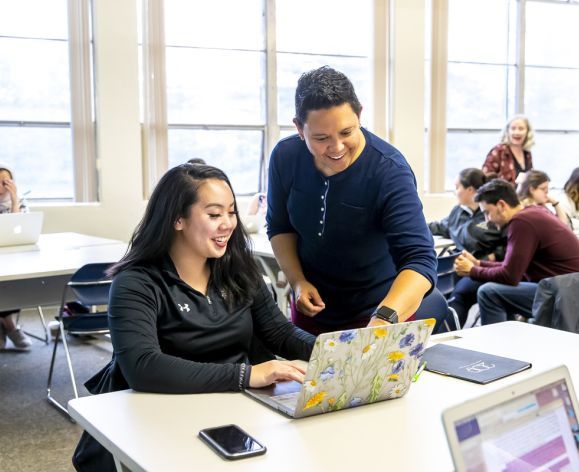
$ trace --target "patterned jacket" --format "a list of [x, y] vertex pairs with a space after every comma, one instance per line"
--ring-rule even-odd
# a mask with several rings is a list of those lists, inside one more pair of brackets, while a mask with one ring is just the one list
[[[485, 174], [496, 173], [498, 177], [507, 181], [514, 185], [518, 174], [515, 164], [515, 158], [509, 146], [505, 144], [499, 144], [492, 149], [488, 154], [483, 165], [482, 169]], [[524, 151], [525, 165], [523, 172], [525, 172], [533, 168], [531, 151]]]

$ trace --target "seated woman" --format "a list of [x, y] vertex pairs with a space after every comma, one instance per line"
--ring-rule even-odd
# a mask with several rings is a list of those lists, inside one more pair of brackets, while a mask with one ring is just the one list
[[[18, 198], [18, 193], [12, 170], [6, 164], [0, 164], [0, 214], [25, 212], [27, 209], [25, 203]], [[5, 349], [7, 336], [12, 342], [16, 350], [25, 351], [29, 350], [31, 346], [31, 340], [21, 329], [15, 322], [15, 313], [19, 312], [13, 310], [0, 312], [0, 350]]]
[[[489, 227], [485, 220], [484, 214], [480, 210], [479, 205], [474, 200], [477, 189], [487, 182], [495, 177], [493, 174], [485, 175], [482, 170], [475, 168], [468, 168], [461, 171], [455, 184], [458, 203], [451, 211], [449, 216], [437, 222], [429, 222], [429, 227], [433, 235], [440, 235], [453, 240], [458, 250], [476, 254], [478, 259], [502, 260], [506, 243], [506, 233], [493, 227]], [[455, 309], [462, 326], [466, 321], [469, 309], [476, 303], [476, 292], [481, 283], [464, 277], [457, 280], [448, 305]]]
[[483, 215], [474, 199], [477, 189], [494, 177], [490, 175], [486, 176], [479, 168], [468, 168], [461, 171], [455, 183], [456, 193], [458, 204], [453, 208], [448, 216], [440, 221], [430, 222], [428, 226], [433, 235], [439, 235], [453, 240], [458, 250], [467, 250], [478, 258], [502, 259], [506, 238], [502, 231], [488, 226]]
[[579, 166], [573, 170], [571, 175], [564, 186], [564, 191], [559, 201], [562, 208], [565, 212], [569, 220], [570, 225], [575, 232], [579, 231]]
[[[281, 313], [267, 289], [250, 252], [247, 234], [237, 218], [237, 204], [229, 180], [220, 169], [200, 164], [183, 164], [168, 171], [159, 182], [152, 195], [143, 218], [132, 236], [128, 253], [109, 271], [114, 278], [111, 288], [109, 308], [109, 324], [114, 351], [112, 361], [86, 384], [91, 393], [101, 393], [130, 388], [140, 391], [178, 394], [208, 392], [241, 391], [247, 387], [263, 387], [281, 380], [303, 381], [304, 371], [296, 363], [275, 359], [273, 355], [265, 362], [256, 363], [252, 355], [253, 341], [259, 341], [272, 352], [285, 358], [308, 360], [316, 338], [292, 325]], [[112, 456], [85, 432], [72, 459], [77, 470], [115, 470]]]
[[559, 201], [548, 194], [549, 190], [549, 185], [550, 179], [546, 173], [538, 170], [530, 170], [527, 174], [525, 178], [519, 185], [517, 189], [517, 194], [521, 203], [525, 207], [535, 205], [541, 206], [551, 213], [553, 213], [546, 205], [552, 206], [556, 215], [564, 224], [569, 225], [569, 221], [567, 215], [561, 206], [559, 206]]

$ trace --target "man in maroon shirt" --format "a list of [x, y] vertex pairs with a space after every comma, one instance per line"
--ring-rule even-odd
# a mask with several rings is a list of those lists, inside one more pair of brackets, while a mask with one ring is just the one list
[[575, 272], [579, 272], [579, 240], [575, 234], [554, 215], [544, 208], [534, 205], [524, 208], [519, 202], [513, 186], [504, 180], [496, 179], [479, 188], [475, 197], [487, 221], [495, 224], [500, 228], [507, 227], [507, 247], [503, 262], [479, 261], [466, 251], [456, 259], [455, 268], [458, 275], [469, 276], [475, 280], [487, 282], [478, 289], [477, 297], [483, 325], [500, 322], [517, 313], [526, 317], [531, 317], [533, 300], [535, 295], [537, 284], [543, 278]]

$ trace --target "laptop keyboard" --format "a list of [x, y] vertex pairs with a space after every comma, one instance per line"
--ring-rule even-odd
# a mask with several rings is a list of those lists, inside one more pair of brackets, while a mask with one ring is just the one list
[[295, 408], [300, 392], [298, 391], [299, 392], [294, 392], [286, 394], [279, 395], [271, 397], [273, 400], [280, 404], [290, 408]]

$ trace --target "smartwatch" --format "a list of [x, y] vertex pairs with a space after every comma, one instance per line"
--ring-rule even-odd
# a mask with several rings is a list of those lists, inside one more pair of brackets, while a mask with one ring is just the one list
[[398, 316], [396, 311], [386, 306], [380, 306], [375, 311], [372, 316], [377, 318], [388, 322], [392, 324], [398, 323]]

